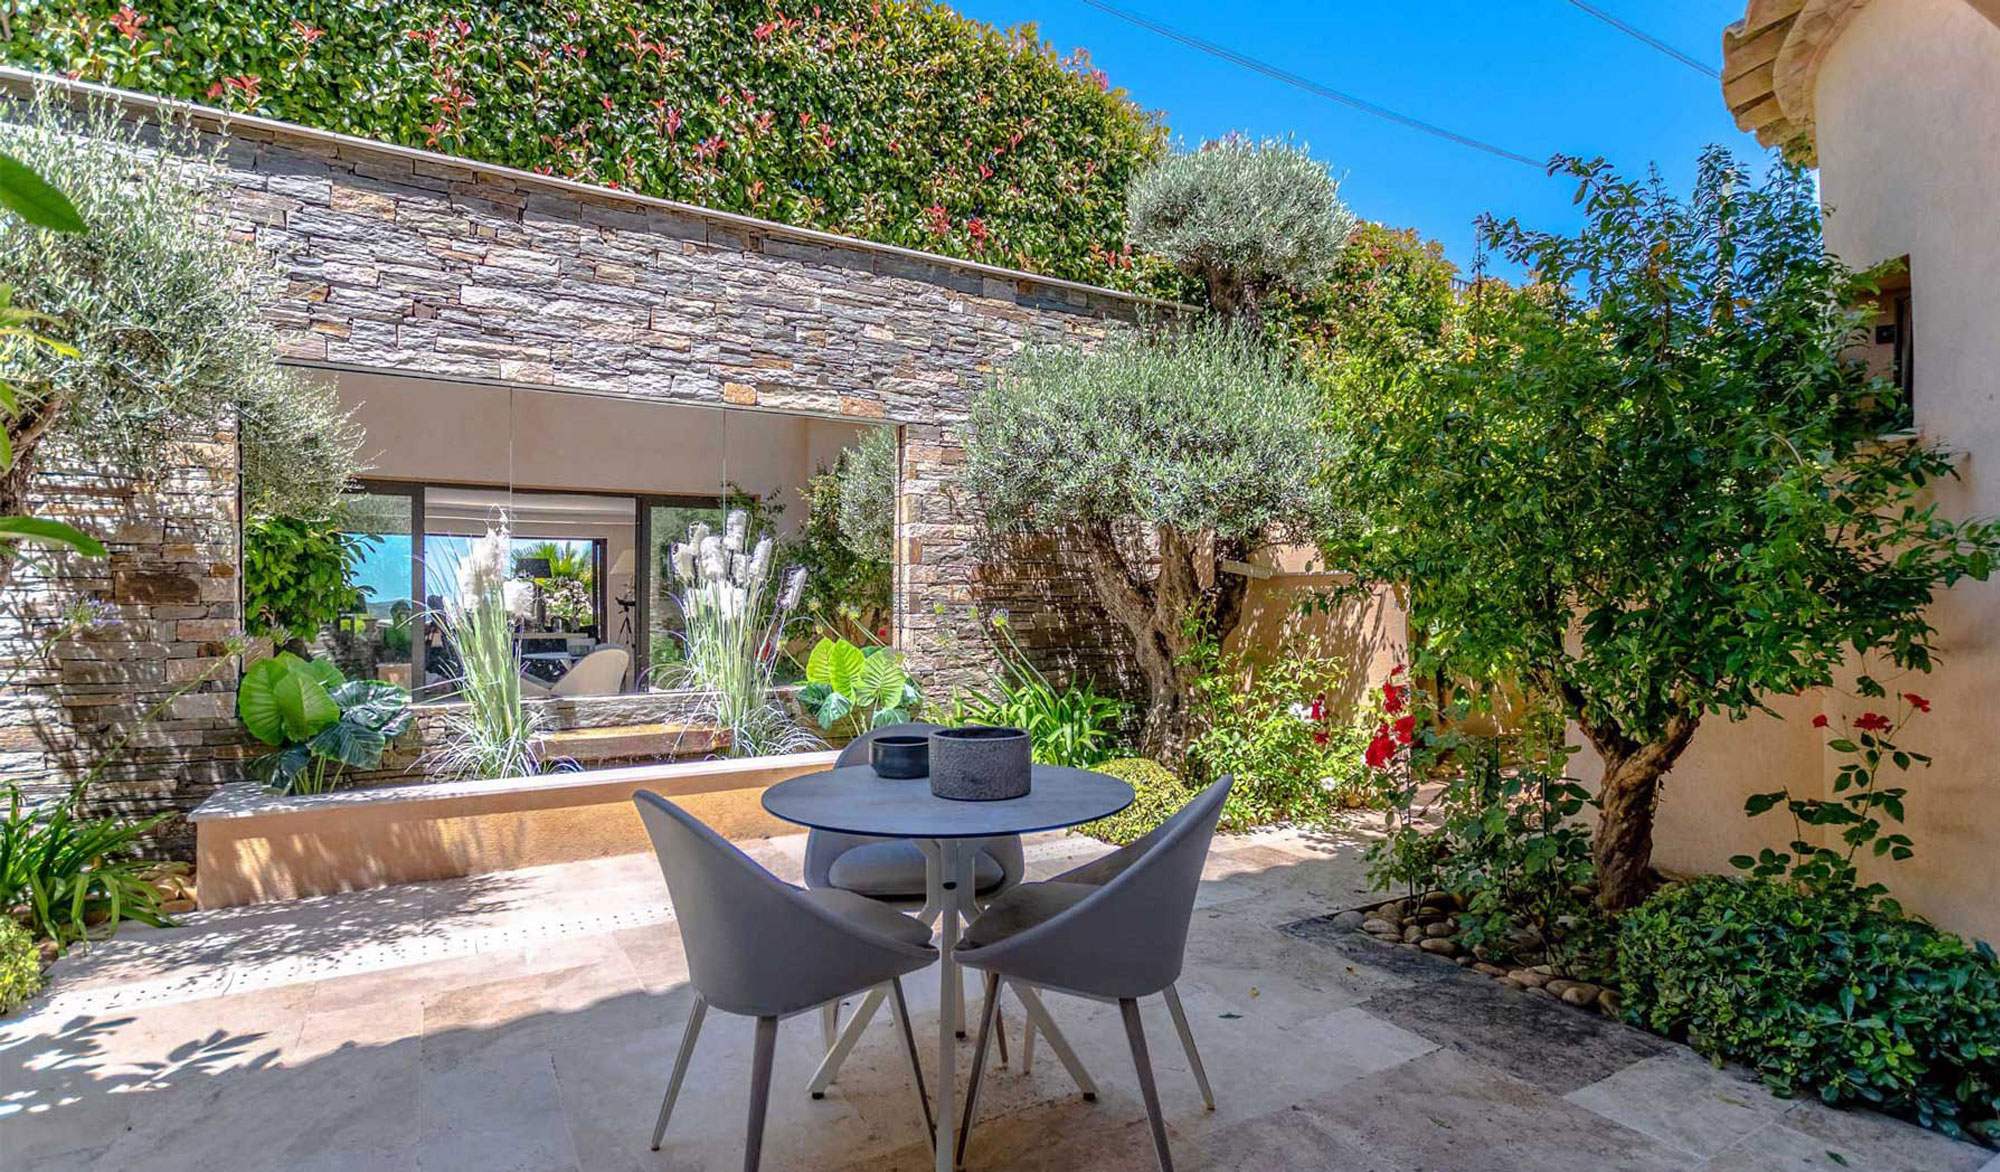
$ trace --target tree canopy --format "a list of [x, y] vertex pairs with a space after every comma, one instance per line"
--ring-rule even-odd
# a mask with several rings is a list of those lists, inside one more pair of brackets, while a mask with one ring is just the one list
[[16, 13], [9, 63], [741, 213], [1093, 283], [1136, 288], [1149, 279], [1124, 246], [1124, 188], [1161, 150], [1164, 130], [1079, 54], [1059, 57], [1028, 25], [1003, 33], [926, 0], [831, 0], [782, 8], [762, 0], [701, 0], [663, 5], [636, 0], [507, 0], [470, 6], [427, 0], [391, 5], [355, 0], [83, 0]]
[[1897, 417], [1897, 392], [1846, 352], [1863, 320], [1853, 307], [1870, 282], [1825, 252], [1811, 176], [1783, 166], [1759, 182], [1723, 150], [1705, 152], [1691, 197], [1678, 198], [1657, 178], [1625, 180], [1601, 163], [1561, 159], [1556, 170], [1576, 181], [1586, 221], [1573, 236], [1485, 219], [1486, 244], [1539, 279], [1523, 289], [1482, 282], [1469, 296], [1449, 353], [1374, 385], [1350, 387], [1338, 406], [1348, 445], [1329, 477], [1353, 527], [1330, 540], [1333, 562], [1406, 584], [1425, 652], [1477, 678], [1518, 678], [1560, 699], [1607, 762], [1596, 851], [1607, 904], [1624, 907], [1643, 893], [1658, 784], [1707, 714], [1747, 715], [1773, 696], [1831, 684], [1843, 663], [1878, 655], [1905, 669], [1930, 666], [1928, 605], [1935, 590], [1989, 572], [2000, 534], [1992, 522], [1948, 520], [1924, 491], [1953, 464], [1936, 446], [1879, 439]]

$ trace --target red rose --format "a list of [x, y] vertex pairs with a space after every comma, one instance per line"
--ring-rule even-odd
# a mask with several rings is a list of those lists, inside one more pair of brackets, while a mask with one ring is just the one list
[[1324, 729], [1313, 731], [1312, 738], [1315, 744], [1323, 745], [1329, 742], [1329, 735]]
[[1414, 730], [1416, 723], [1416, 714], [1410, 714], [1402, 717], [1395, 722], [1394, 731], [1396, 738], [1400, 744], [1407, 745], [1412, 743], [1414, 739]]
[[1828, 717], [1824, 714], [1818, 714], [1813, 717], [1811, 723], [1813, 728], [1824, 728], [1828, 727], [1829, 721]]
[[1885, 731], [1892, 727], [1892, 721], [1884, 715], [1872, 712], [1866, 712], [1855, 721], [1855, 726], [1865, 731], [1874, 732]]
[[1932, 704], [1924, 697], [1913, 692], [1903, 694], [1903, 698], [1918, 711], [1929, 713]]
[[1382, 688], [1384, 710], [1391, 715], [1403, 712], [1408, 691], [1407, 686], [1400, 686], [1393, 683], [1385, 683]]

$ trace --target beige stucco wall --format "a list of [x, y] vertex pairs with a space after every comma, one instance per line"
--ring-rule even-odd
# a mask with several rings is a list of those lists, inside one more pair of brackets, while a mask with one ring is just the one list
[[[1940, 486], [1937, 500], [1952, 517], [2000, 514], [2000, 255], [2000, 27], [1964, 0], [1870, 0], [1823, 55], [1815, 84], [1815, 120], [1829, 245], [1851, 265], [1909, 256], [1915, 321], [1916, 421], [1923, 438], [1961, 453], [1961, 482]], [[1941, 595], [1931, 614], [1940, 662], [1934, 673], [1884, 681], [1894, 690], [1915, 690], [1933, 699], [1936, 713], [1913, 724], [1902, 741], [1935, 757], [1934, 766], [1910, 774], [1907, 833], [1916, 841], [1916, 859], [1876, 871], [1906, 906], [1958, 931], [2000, 940], [2000, 593], [2000, 582], [1966, 582]], [[1837, 720], [1867, 707], [1849, 696], [1831, 692], [1783, 701], [1784, 722], [1761, 717], [1736, 725], [1711, 720], [1669, 778], [1658, 824], [1657, 862], [1678, 869], [1724, 869], [1728, 855], [1783, 841], [1789, 829], [1774, 813], [1752, 824], [1740, 812], [1744, 795], [1783, 784], [1826, 786], [1838, 764], [1807, 723], [1822, 708]]]

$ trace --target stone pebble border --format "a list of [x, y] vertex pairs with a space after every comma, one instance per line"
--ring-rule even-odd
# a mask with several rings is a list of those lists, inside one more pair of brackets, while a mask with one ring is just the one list
[[1410, 900], [1395, 899], [1367, 908], [1342, 912], [1332, 918], [1333, 925], [1368, 935], [1384, 943], [1449, 959], [1461, 968], [1487, 976], [1502, 986], [1581, 1009], [1594, 1009], [1609, 1018], [1622, 1020], [1622, 1006], [1618, 991], [1592, 983], [1565, 977], [1551, 964], [1507, 967], [1487, 962], [1483, 948], [1470, 950], [1458, 940], [1460, 901], [1449, 893], [1433, 892], [1420, 897], [1413, 911]]

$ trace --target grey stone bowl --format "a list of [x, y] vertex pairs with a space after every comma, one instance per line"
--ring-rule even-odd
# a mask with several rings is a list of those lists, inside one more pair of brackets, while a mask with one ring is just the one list
[[941, 798], [972, 801], [1006, 800], [1026, 796], [1031, 789], [1031, 740], [1021, 729], [974, 725], [931, 732], [930, 781], [933, 794]]
[[876, 737], [869, 743], [871, 764], [877, 774], [885, 779], [913, 779], [926, 776], [929, 769], [930, 742], [928, 736], [920, 734], [888, 734]]

